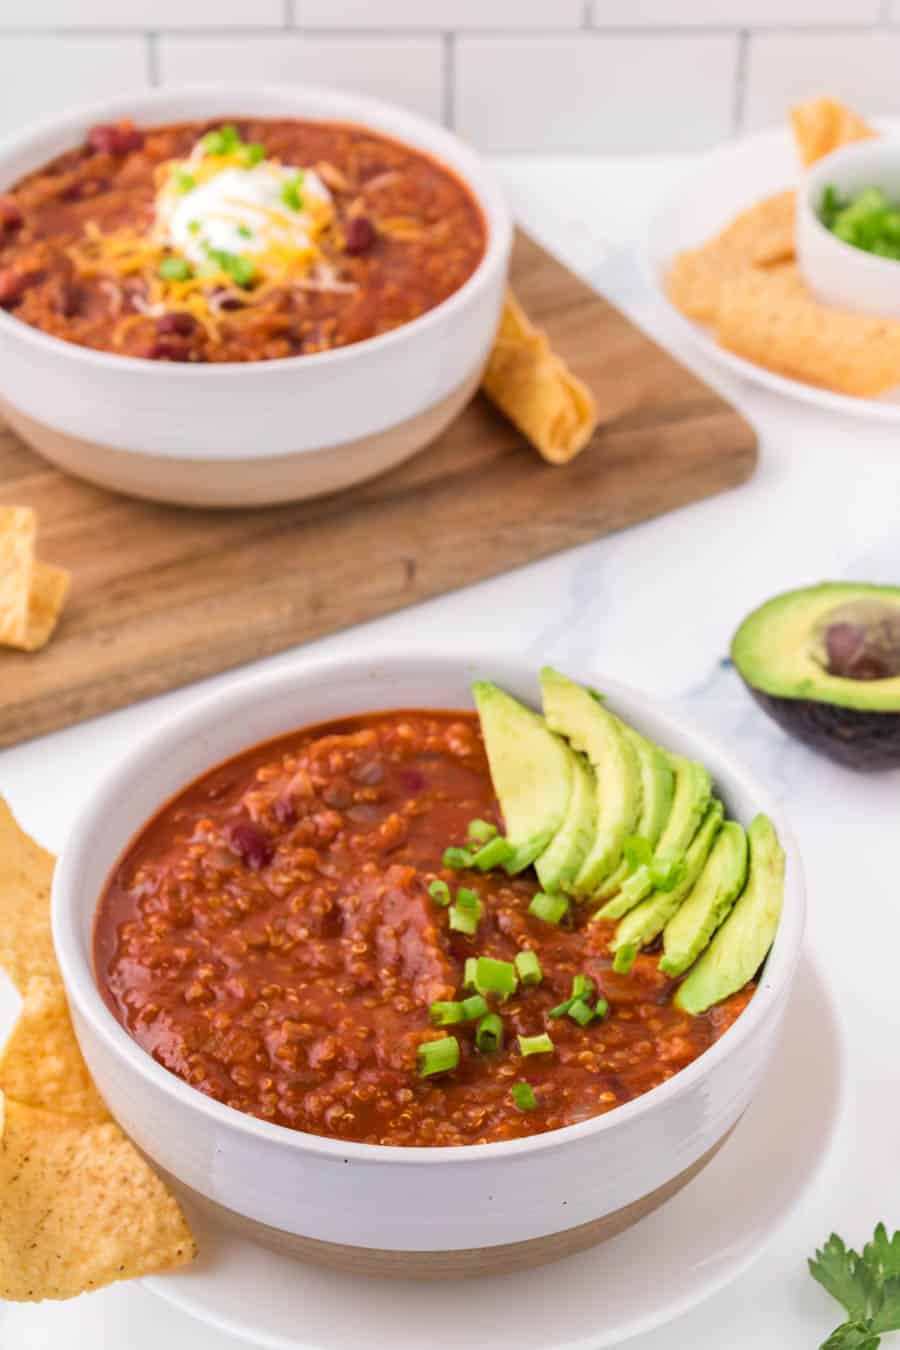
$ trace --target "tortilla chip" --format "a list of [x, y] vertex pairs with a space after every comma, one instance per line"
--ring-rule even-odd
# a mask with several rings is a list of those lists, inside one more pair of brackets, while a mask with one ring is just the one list
[[587, 444], [598, 422], [596, 401], [590, 391], [552, 350], [545, 334], [533, 326], [512, 293], [508, 291], [502, 320], [483, 379], [482, 389], [502, 412], [527, 438], [547, 461], [562, 465], [576, 456]]
[[779, 268], [749, 272], [726, 283], [721, 294], [715, 332], [720, 344], [736, 354], [783, 375], [832, 390], [861, 397], [874, 397], [900, 383], [900, 321], [884, 319], [829, 308], [816, 301], [804, 284], [793, 264]]
[[144, 1276], [186, 1264], [196, 1255], [195, 1243], [178, 1204], [114, 1122], [87, 1123], [6, 1099], [5, 1127], [0, 1148], [0, 1298], [22, 1301], [69, 1298], [116, 1281]]
[[23, 997], [32, 976], [48, 976], [58, 980], [58, 971], [51, 937], [49, 901], [54, 859], [19, 828], [6, 802], [0, 796], [0, 964]]
[[32, 585], [37, 524], [35, 514], [29, 507], [0, 507], [0, 643], [19, 645], [25, 640], [28, 622], [28, 608]]
[[26, 633], [20, 645], [26, 651], [35, 651], [43, 647], [53, 633], [70, 588], [71, 574], [65, 569], [38, 561], [35, 565], [29, 603]]
[[79, 1048], [72, 1026], [64, 990], [58, 978], [34, 975], [29, 981], [24, 993], [23, 1007], [0, 1059], [0, 1089], [16, 1102], [84, 1120], [99, 1121], [109, 1119], [109, 1113], [92, 1080]]
[[879, 134], [851, 109], [839, 101], [825, 97], [805, 101], [792, 107], [790, 117], [799, 157], [804, 167], [808, 167], [824, 156], [844, 145], [861, 140], [875, 137]]

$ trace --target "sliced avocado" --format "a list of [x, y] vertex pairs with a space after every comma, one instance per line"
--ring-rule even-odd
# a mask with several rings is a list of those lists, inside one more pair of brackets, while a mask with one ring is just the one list
[[493, 784], [504, 819], [507, 839], [516, 852], [506, 867], [512, 873], [524, 870], [546, 849], [565, 819], [572, 790], [574, 754], [565, 742], [549, 730], [543, 718], [490, 682], [480, 681], [473, 684], [473, 693], [478, 711]]
[[658, 965], [662, 972], [673, 977], [682, 975], [697, 958], [730, 912], [745, 883], [747, 872], [748, 850], [746, 834], [741, 824], [727, 820], [721, 828], [706, 866], [696, 884], [679, 909], [666, 925], [663, 933], [664, 955]]
[[[642, 806], [634, 833], [653, 849], [657, 844], [670, 813], [674, 791], [674, 773], [666, 753], [622, 722], [622, 731], [632, 743], [638, 756], [642, 789]], [[599, 889], [593, 898], [597, 902], [614, 896], [634, 868], [625, 858]]]
[[756, 815], [748, 830], [749, 854], [749, 871], [746, 886], [729, 915], [677, 990], [674, 1001], [676, 1007], [697, 1016], [741, 989], [755, 976], [774, 940], [783, 907], [785, 857], [771, 822], [765, 815]]
[[668, 758], [675, 775], [674, 794], [670, 813], [655, 850], [652, 864], [641, 864], [623, 883], [618, 893], [598, 910], [598, 918], [621, 918], [651, 893], [654, 887], [653, 870], [670, 866], [677, 867], [684, 861], [686, 852], [702, 821], [712, 796], [712, 785], [709, 773], [701, 764], [670, 754]]
[[683, 876], [671, 890], [658, 890], [631, 910], [620, 922], [610, 946], [615, 955], [614, 970], [624, 973], [631, 969], [638, 950], [648, 945], [662, 932], [666, 925], [678, 911], [704, 873], [713, 845], [722, 823], [724, 812], [721, 802], [713, 800], [708, 807], [702, 822], [685, 854]]
[[748, 615], [733, 637], [731, 653], [736, 669], [760, 705], [784, 730], [852, 768], [873, 769], [900, 766], [900, 587], [855, 583], [824, 583], [776, 596]]
[[624, 839], [634, 828], [641, 806], [641, 781], [638, 757], [633, 744], [624, 734], [621, 723], [587, 690], [550, 668], [544, 668], [541, 673], [543, 707], [549, 728], [566, 737], [576, 749], [585, 753], [595, 772], [598, 808], [596, 832], [590, 849], [569, 889], [576, 896], [590, 896], [621, 861]]
[[597, 803], [594, 771], [584, 756], [570, 750], [573, 761], [573, 784], [566, 816], [561, 826], [545, 850], [535, 861], [535, 868], [542, 887], [548, 893], [565, 888], [574, 878], [591, 846], [597, 828]]

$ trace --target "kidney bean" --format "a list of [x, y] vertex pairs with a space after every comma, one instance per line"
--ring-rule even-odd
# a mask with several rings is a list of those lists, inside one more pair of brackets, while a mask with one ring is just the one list
[[225, 311], [231, 311], [243, 308], [245, 303], [239, 298], [221, 287], [220, 287], [214, 289], [210, 295], [210, 299], [215, 299], [219, 308]]
[[73, 282], [64, 280], [60, 284], [57, 292], [56, 305], [58, 313], [65, 317], [73, 317], [81, 312], [85, 301], [85, 294], [83, 288]]
[[156, 330], [159, 335], [178, 335], [184, 337], [192, 335], [197, 327], [197, 323], [193, 316], [183, 311], [173, 311], [162, 316], [157, 320]]
[[413, 768], [402, 771], [400, 775], [400, 780], [403, 787], [408, 793], [417, 793], [422, 791], [426, 785], [426, 781], [424, 775], [418, 770]]
[[21, 228], [24, 222], [24, 217], [18, 205], [11, 197], [0, 197], [0, 236], [13, 234]]
[[270, 863], [274, 855], [274, 847], [270, 839], [252, 824], [239, 824], [232, 826], [228, 836], [229, 847], [252, 871], [259, 871]]
[[280, 796], [273, 801], [272, 808], [274, 817], [279, 824], [289, 827], [296, 824], [298, 818], [295, 804], [291, 798], [286, 796]]
[[144, 143], [144, 134], [128, 122], [124, 121], [117, 124], [101, 124], [92, 128], [88, 134], [87, 142], [91, 149], [99, 153], [122, 154], [141, 149]]
[[21, 299], [29, 285], [38, 279], [40, 274], [36, 272], [22, 272], [14, 267], [0, 269], [0, 308], [11, 308]]
[[152, 344], [146, 354], [149, 359], [156, 360], [163, 360], [177, 362], [185, 362], [189, 360], [191, 352], [190, 344], [181, 338], [174, 336], [170, 338], [160, 339]]
[[357, 216], [350, 219], [345, 226], [346, 250], [350, 255], [358, 255], [368, 252], [375, 240], [375, 231], [369, 219], [364, 216]]

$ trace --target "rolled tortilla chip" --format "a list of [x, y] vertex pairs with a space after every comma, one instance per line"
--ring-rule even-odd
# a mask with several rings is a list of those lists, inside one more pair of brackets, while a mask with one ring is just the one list
[[512, 293], [508, 292], [500, 326], [481, 387], [499, 409], [526, 437], [549, 463], [563, 464], [575, 457], [587, 444], [598, 422], [596, 401], [590, 391], [552, 350], [545, 334], [533, 326]]

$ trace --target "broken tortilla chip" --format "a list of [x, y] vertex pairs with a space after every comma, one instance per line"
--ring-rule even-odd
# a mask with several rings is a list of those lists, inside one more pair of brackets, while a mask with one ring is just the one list
[[849, 107], [837, 100], [825, 97], [808, 100], [791, 107], [790, 117], [798, 153], [803, 166], [807, 167], [839, 147], [854, 142], [875, 137], [878, 133]]
[[500, 326], [483, 379], [482, 389], [499, 409], [527, 438], [547, 461], [559, 465], [572, 459], [585, 447], [597, 425], [598, 417], [596, 402], [588, 387], [572, 373], [559, 356], [554, 353], [545, 334], [534, 327], [512, 293], [508, 292]]
[[26, 507], [0, 507], [0, 643], [21, 645], [27, 634], [29, 601], [32, 585], [37, 524], [34, 511]]
[[100, 1121], [109, 1119], [109, 1113], [94, 1084], [80, 1051], [72, 1025], [64, 990], [57, 976], [32, 976], [25, 989], [22, 1009], [0, 1058], [0, 1088], [10, 1099], [22, 1104], [85, 1120]]
[[0, 796], [0, 965], [24, 998], [32, 976], [48, 976], [59, 979], [50, 926], [50, 889], [54, 865], [54, 858], [21, 830], [5, 801]]
[[748, 272], [725, 283], [720, 297], [715, 332], [720, 344], [736, 354], [783, 375], [843, 393], [863, 397], [875, 397], [900, 382], [900, 322], [829, 308], [814, 300], [793, 264], [774, 269]]
[[142, 1277], [185, 1264], [197, 1254], [194, 1241], [178, 1203], [113, 1121], [88, 1123], [6, 1099], [3, 1137], [0, 1141], [0, 1298], [22, 1301], [69, 1298], [120, 1280]]
[[55, 628], [69, 591], [71, 582], [71, 574], [65, 569], [38, 561], [35, 565], [29, 603], [26, 632], [21, 644], [23, 649], [30, 652], [38, 650], [46, 645]]

